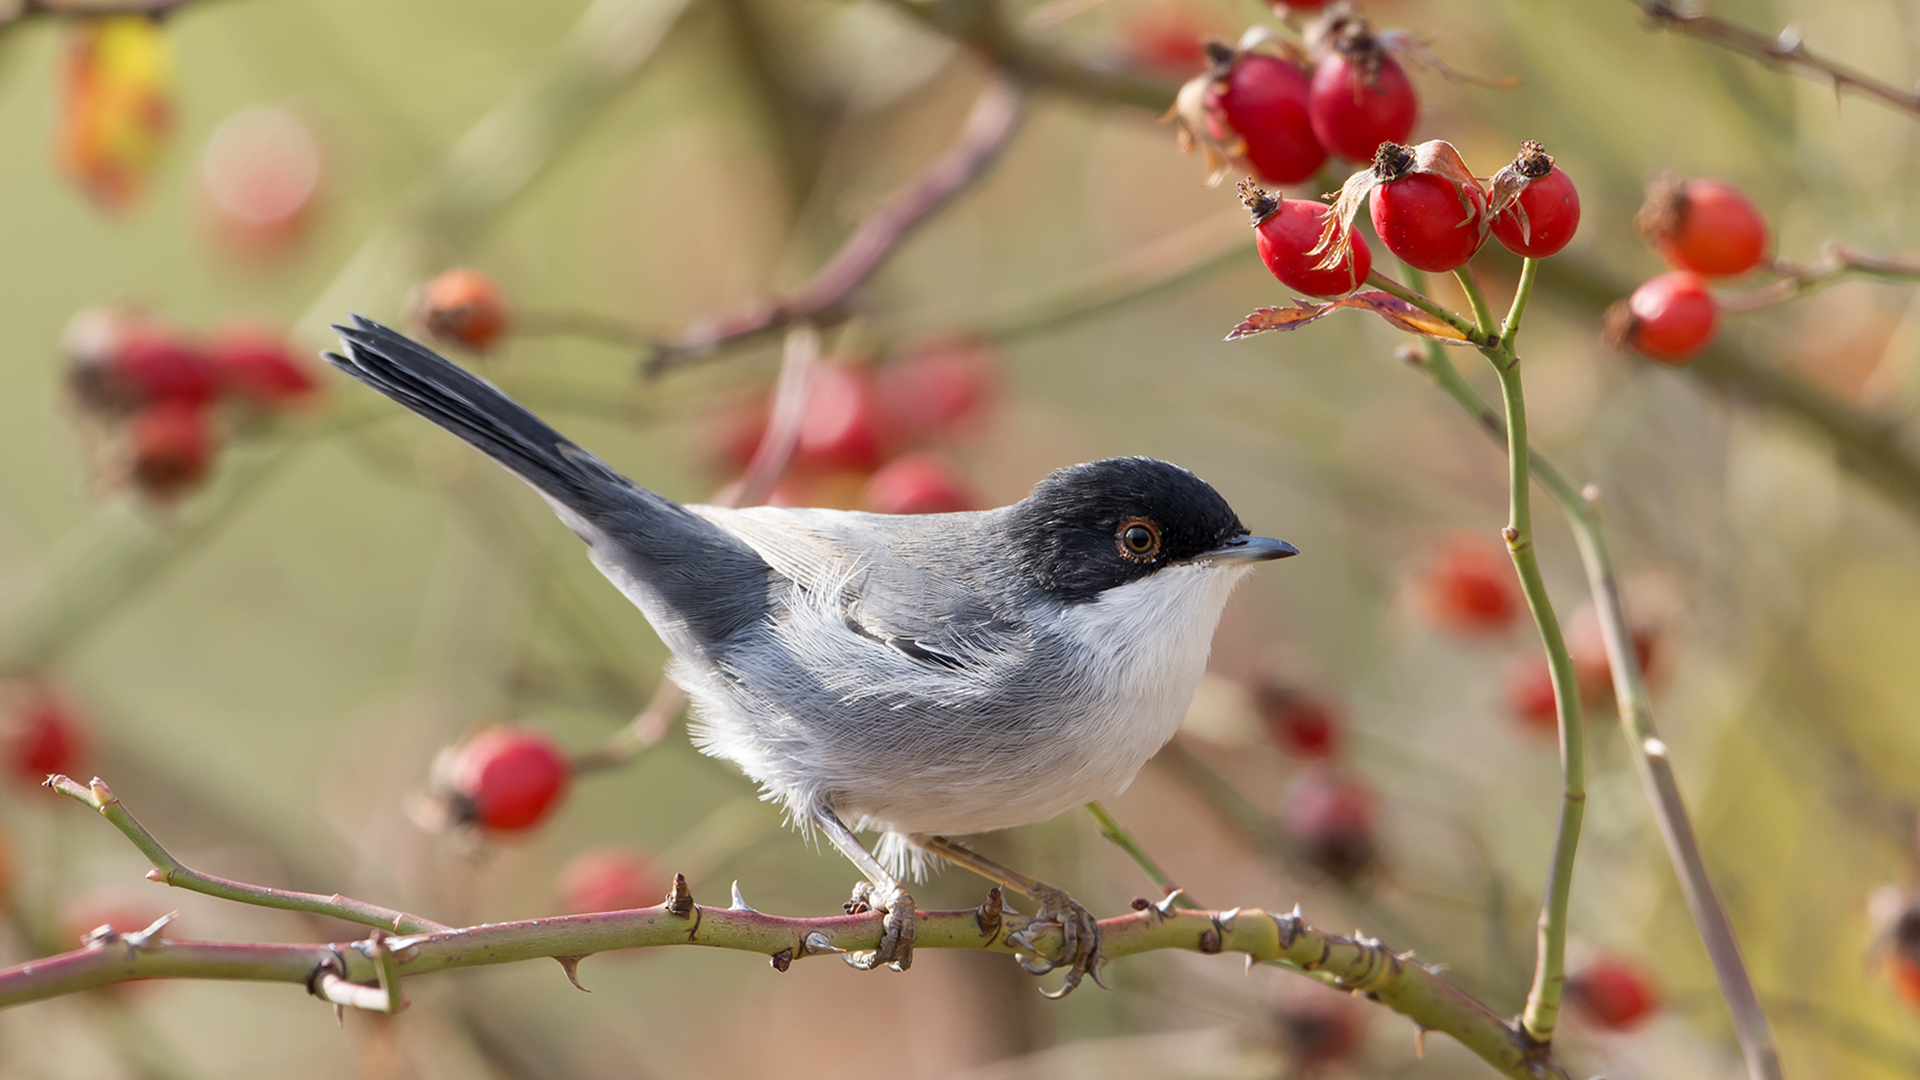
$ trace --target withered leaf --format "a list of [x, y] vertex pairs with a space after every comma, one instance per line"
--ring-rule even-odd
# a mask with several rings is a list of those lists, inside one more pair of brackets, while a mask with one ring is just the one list
[[1342, 308], [1358, 308], [1372, 311], [1400, 330], [1447, 344], [1470, 344], [1464, 334], [1448, 323], [1386, 292], [1367, 291], [1320, 303], [1296, 300], [1292, 306], [1260, 308], [1243, 319], [1225, 339], [1231, 341], [1270, 331], [1285, 331], [1299, 328]]

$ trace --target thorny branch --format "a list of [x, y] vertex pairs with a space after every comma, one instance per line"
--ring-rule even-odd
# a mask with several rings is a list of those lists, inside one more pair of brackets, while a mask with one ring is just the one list
[[722, 346], [810, 320], [829, 319], [841, 313], [851, 294], [870, 278], [915, 228], [982, 176], [1015, 131], [1022, 111], [1021, 93], [1008, 79], [998, 76], [981, 92], [956, 142], [864, 219], [835, 253], [806, 283], [783, 295], [758, 299], [736, 311], [697, 323], [676, 340], [656, 343], [643, 369], [649, 377], [696, 361]]
[[[678, 874], [667, 900], [652, 908], [527, 920], [454, 929], [433, 925], [399, 938], [378, 929], [366, 940], [325, 944], [249, 944], [167, 940], [162, 922], [132, 934], [109, 930], [92, 934], [78, 950], [0, 970], [0, 1008], [130, 980], [164, 978], [294, 983], [339, 1006], [394, 1013], [404, 1006], [402, 979], [421, 974], [541, 958], [558, 959], [572, 979], [582, 958], [609, 950], [688, 944], [763, 953], [780, 972], [801, 958], [876, 948], [883, 930], [879, 913], [795, 919], [764, 914], [747, 907], [736, 886], [732, 907], [699, 906]], [[1280, 916], [1253, 907], [1211, 912], [1182, 910], [1171, 901], [1137, 903], [1134, 913], [1101, 921], [1103, 950], [1112, 959], [1162, 949], [1244, 953], [1252, 961], [1285, 962], [1401, 1012], [1421, 1028], [1451, 1035], [1507, 1076], [1523, 1080], [1570, 1076], [1549, 1051], [1426, 967], [1370, 938], [1327, 933], [1307, 925], [1298, 911]], [[1035, 921], [989, 902], [978, 910], [919, 913], [916, 946], [1018, 953], [1009, 938]], [[98, 780], [87, 786], [58, 775], [48, 785], [102, 812], [159, 866], [179, 867]], [[334, 903], [341, 917], [366, 922], [366, 912], [399, 915], [360, 901], [285, 892], [225, 881], [222, 890], [201, 889], [238, 902], [281, 908], [289, 894]], [[1063, 947], [1060, 929], [1044, 924], [1032, 947], [1050, 955]]]
[[1774, 38], [1711, 15], [1685, 13], [1661, 0], [1634, 0], [1650, 26], [1701, 40], [1787, 69], [1805, 77], [1829, 83], [1837, 94], [1850, 91], [1872, 97], [1895, 109], [1920, 117], [1920, 94], [1905, 91], [1814, 53], [1806, 47], [1796, 26], [1788, 26]]

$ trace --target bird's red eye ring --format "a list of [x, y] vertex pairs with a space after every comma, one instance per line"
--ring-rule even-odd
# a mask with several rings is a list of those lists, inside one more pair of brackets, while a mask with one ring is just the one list
[[1158, 556], [1161, 546], [1161, 533], [1154, 523], [1144, 517], [1130, 517], [1121, 522], [1116, 531], [1116, 546], [1123, 557], [1136, 562], [1150, 562]]

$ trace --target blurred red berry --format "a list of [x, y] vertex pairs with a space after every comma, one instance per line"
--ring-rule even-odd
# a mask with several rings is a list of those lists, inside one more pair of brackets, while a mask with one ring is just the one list
[[416, 296], [413, 304], [415, 317], [434, 338], [457, 343], [477, 352], [486, 352], [509, 328], [510, 316], [504, 291], [493, 277], [471, 268], [456, 268], [445, 271], [426, 284]]
[[1557, 702], [1549, 662], [1544, 652], [1516, 658], [1508, 669], [1505, 685], [1506, 698], [1511, 714], [1527, 728], [1537, 733], [1552, 733], [1558, 730]]
[[1298, 1070], [1294, 1075], [1317, 1075], [1327, 1067], [1351, 1060], [1362, 1050], [1365, 1018], [1362, 1006], [1351, 995], [1302, 980], [1290, 982], [1278, 1010], [1281, 1043]]
[[[1575, 624], [1567, 633], [1567, 643], [1583, 698], [1589, 701], [1604, 701], [1612, 696], [1613, 686], [1611, 661], [1596, 617]], [[1657, 654], [1657, 636], [1646, 628], [1634, 628], [1632, 632], [1632, 641], [1638, 663], [1643, 674], [1651, 673]]]
[[1135, 10], [1127, 19], [1121, 32], [1127, 57], [1136, 65], [1171, 78], [1184, 79], [1205, 70], [1208, 60], [1201, 42], [1213, 32], [1213, 24], [1187, 5], [1171, 3], [1157, 3]]
[[1628, 1031], [1641, 1025], [1660, 1008], [1660, 996], [1649, 974], [1636, 964], [1619, 957], [1606, 957], [1570, 976], [1566, 985], [1566, 998], [1576, 1011], [1594, 1025], [1609, 1031]]
[[920, 453], [897, 458], [876, 472], [866, 485], [863, 494], [863, 505], [871, 511], [888, 514], [919, 514], [955, 512], [975, 509], [976, 502], [965, 479], [946, 459], [932, 453]]
[[1230, 147], [1238, 135], [1246, 162], [1260, 179], [1273, 184], [1295, 184], [1311, 178], [1326, 161], [1327, 151], [1316, 138], [1307, 112], [1310, 76], [1281, 57], [1260, 53], [1242, 54], [1209, 93], [1207, 120], [1212, 137]]
[[235, 254], [268, 257], [285, 252], [303, 230], [321, 187], [323, 163], [319, 144], [306, 122], [294, 111], [277, 105], [246, 109], [225, 119], [210, 137], [201, 159], [199, 177], [203, 209], [216, 241]]
[[559, 872], [558, 885], [564, 911], [574, 914], [636, 909], [660, 904], [667, 890], [667, 879], [656, 868], [646, 853], [632, 847], [608, 846], [583, 852], [567, 862]]
[[1660, 174], [1649, 184], [1647, 199], [1635, 220], [1645, 238], [1673, 268], [1710, 276], [1741, 275], [1761, 263], [1769, 243], [1766, 221], [1740, 188], [1716, 179], [1683, 180], [1671, 174]]
[[561, 802], [571, 780], [571, 764], [546, 734], [526, 727], [500, 726], [482, 730], [454, 752], [445, 769], [444, 784], [452, 799], [455, 820], [495, 832], [525, 831], [543, 822]]
[[207, 349], [207, 358], [223, 390], [235, 397], [263, 409], [277, 411], [296, 406], [311, 398], [319, 385], [311, 369], [297, 358], [284, 335], [265, 328], [236, 325], [217, 331]]
[[1445, 544], [1424, 571], [1417, 585], [1418, 607], [1427, 620], [1437, 626], [1463, 634], [1491, 634], [1507, 629], [1523, 607], [1510, 560], [1498, 543], [1473, 536], [1461, 536]]
[[81, 404], [99, 413], [118, 414], [159, 402], [197, 406], [209, 404], [219, 391], [218, 379], [200, 347], [169, 327], [133, 312], [112, 308], [89, 308], [74, 315], [62, 336], [62, 350], [69, 362], [69, 383]]
[[1886, 974], [1898, 994], [1912, 1007], [1920, 1010], [1920, 908], [1907, 897], [1887, 933]]
[[1317, 202], [1277, 199], [1254, 186], [1242, 183], [1242, 199], [1254, 216], [1256, 246], [1271, 274], [1282, 283], [1306, 296], [1333, 297], [1352, 292], [1371, 272], [1371, 253], [1364, 236], [1349, 232], [1351, 246], [1345, 258], [1329, 269], [1317, 266], [1324, 255], [1316, 251], [1331, 208]]
[[[1374, 188], [1370, 196], [1370, 214], [1376, 233], [1388, 250], [1414, 268], [1435, 273], [1451, 271], [1467, 263], [1484, 240], [1482, 226], [1487, 207], [1485, 194], [1476, 184], [1462, 184], [1441, 175], [1425, 172], [1407, 172]], [[1380, 147], [1380, 156], [1411, 163], [1413, 150], [1394, 144]]]
[[144, 495], [164, 502], [182, 496], [203, 482], [212, 468], [214, 448], [210, 419], [205, 408], [186, 404], [163, 402], [139, 410], [128, 422], [125, 433], [131, 482]]
[[999, 374], [995, 348], [984, 342], [962, 337], [926, 342], [878, 368], [873, 377], [884, 443], [891, 447], [915, 446], [963, 431], [988, 412], [998, 394]]
[[1321, 145], [1339, 157], [1354, 162], [1370, 162], [1381, 142], [1402, 143], [1412, 133], [1419, 107], [1413, 87], [1400, 65], [1380, 47], [1360, 19], [1349, 22], [1318, 62], [1309, 90], [1308, 108], [1312, 129]]
[[1899, 996], [1912, 1008], [1920, 1009], [1920, 961], [1904, 953], [1894, 953], [1888, 956], [1885, 967], [1888, 979]]
[[1312, 865], [1339, 881], [1351, 881], [1365, 871], [1377, 857], [1377, 799], [1372, 789], [1319, 767], [1304, 772], [1286, 791], [1283, 798], [1283, 814], [1287, 830], [1301, 846], [1304, 855]]
[[817, 365], [809, 375], [806, 402], [792, 464], [805, 468], [870, 471], [883, 463], [884, 455], [877, 395], [872, 372], [863, 366], [847, 363]]
[[7, 767], [17, 778], [31, 785], [39, 785], [51, 774], [77, 774], [84, 770], [87, 738], [77, 711], [68, 699], [44, 684], [31, 684], [20, 690], [8, 706], [4, 724], [0, 724], [0, 744], [4, 749]]
[[1546, 258], [1565, 248], [1575, 235], [1580, 219], [1580, 198], [1571, 180], [1535, 142], [1528, 142], [1514, 165], [1519, 171], [1534, 178], [1513, 202], [1492, 221], [1492, 235], [1509, 250], [1525, 257]]
[[1709, 342], [1715, 332], [1718, 315], [1717, 305], [1701, 277], [1690, 271], [1670, 271], [1643, 283], [1624, 304], [1615, 304], [1606, 315], [1604, 335], [1609, 344], [1618, 347], [1624, 345], [1657, 362], [1679, 364], [1687, 362]]
[[1320, 759], [1332, 757], [1340, 743], [1340, 718], [1329, 704], [1297, 689], [1277, 682], [1264, 682], [1254, 689], [1255, 704], [1270, 739], [1285, 752], [1303, 759]]

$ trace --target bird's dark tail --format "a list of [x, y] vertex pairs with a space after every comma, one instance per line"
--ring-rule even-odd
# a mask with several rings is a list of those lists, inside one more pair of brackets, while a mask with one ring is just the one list
[[353, 326], [334, 325], [345, 346], [345, 355], [328, 352], [324, 357], [334, 366], [473, 445], [548, 496], [590, 517], [600, 489], [609, 484], [629, 486], [626, 480], [489, 383], [406, 336], [362, 316], [351, 315]]
[[708, 646], [725, 641], [763, 617], [769, 568], [743, 541], [674, 502], [634, 484], [544, 423], [493, 385], [396, 331], [354, 314], [351, 326], [336, 325], [345, 352], [324, 354], [331, 364], [481, 450], [546, 496], [569, 526], [589, 544], [594, 561], [647, 615], [677, 653], [683, 645]]

